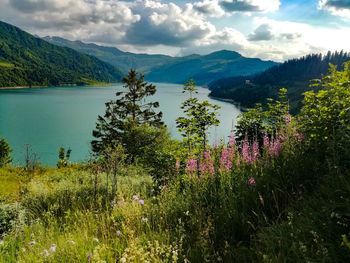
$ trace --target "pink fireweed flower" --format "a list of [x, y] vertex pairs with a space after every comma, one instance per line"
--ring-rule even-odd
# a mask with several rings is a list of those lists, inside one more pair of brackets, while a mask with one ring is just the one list
[[197, 167], [197, 160], [192, 158], [186, 163], [186, 167], [189, 172], [193, 172], [196, 171]]
[[259, 154], [259, 145], [257, 141], [255, 141], [253, 142], [252, 157], [252, 161], [255, 162], [257, 161]]
[[176, 169], [179, 169], [180, 167], [180, 161], [177, 160], [175, 166]]
[[228, 158], [228, 150], [224, 147], [222, 150], [221, 154], [220, 163], [220, 171], [223, 172]]
[[279, 155], [278, 154], [280, 150], [280, 146], [281, 147], [280, 141], [276, 140], [275, 140], [273, 145], [273, 149], [275, 150], [273, 150], [275, 155]]
[[246, 163], [250, 163], [251, 162], [251, 158], [249, 150], [249, 145], [247, 140], [245, 140], [243, 146], [242, 151], [242, 155], [243, 159]]
[[226, 172], [229, 172], [232, 167], [232, 161], [229, 159], [228, 159], [225, 165], [225, 168]]
[[291, 122], [292, 116], [290, 114], [287, 114], [286, 118], [285, 116], [285, 120], [286, 124], [290, 124]]
[[213, 148], [217, 148], [218, 146], [217, 141], [215, 139], [213, 142]]
[[256, 183], [255, 179], [252, 177], [248, 180], [249, 185], [254, 186]]
[[206, 164], [204, 163], [200, 163], [199, 168], [201, 172], [204, 172], [208, 170]]
[[207, 150], [203, 153], [204, 157], [204, 161], [208, 170], [211, 175], [214, 175], [215, 173], [215, 171], [213, 162], [210, 151], [209, 149]]
[[230, 136], [229, 142], [229, 146], [232, 147], [236, 142], [235, 137], [234, 136]]
[[265, 134], [263, 138], [263, 144], [264, 148], [268, 148], [269, 146], [269, 139], [267, 135]]

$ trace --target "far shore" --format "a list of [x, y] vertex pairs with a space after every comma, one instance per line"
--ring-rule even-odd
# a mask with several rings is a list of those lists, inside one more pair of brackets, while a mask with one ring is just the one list
[[92, 84], [79, 85], [77, 84], [65, 84], [54, 86], [46, 86], [48, 85], [42, 86], [20, 86], [4, 87], [0, 87], [0, 90], [4, 90], [21, 89], [25, 89], [40, 88], [57, 87], [74, 86], [108, 86], [114, 84], [112, 83], [94, 83]]
[[210, 95], [207, 96], [209, 97], [216, 100], [228, 102], [232, 104], [233, 104], [238, 107], [239, 110], [244, 111], [245, 111], [245, 112], [249, 110], [249, 108], [243, 107], [239, 104], [241, 103], [238, 103], [235, 101], [231, 99], [226, 98], [222, 98]]

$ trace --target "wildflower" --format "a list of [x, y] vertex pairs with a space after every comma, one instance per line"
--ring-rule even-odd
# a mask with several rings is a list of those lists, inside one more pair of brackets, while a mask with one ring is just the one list
[[124, 205], [124, 202], [123, 201], [119, 201], [118, 203], [118, 207], [120, 207]]
[[50, 255], [48, 251], [48, 250], [45, 249], [44, 251], [39, 254], [40, 255], [45, 255], [43, 256], [48, 257]]
[[29, 245], [32, 246], [36, 244], [36, 241], [33, 241], [29, 242]]
[[93, 242], [94, 241], [98, 243], [99, 242], [98, 238], [93, 238]]
[[250, 163], [251, 160], [249, 152], [249, 145], [247, 139], [245, 139], [243, 144], [242, 153], [243, 160], [247, 163]]
[[117, 232], [116, 230], [116, 235], [119, 236], [120, 236], [121, 232], [119, 229]]
[[215, 139], [213, 142], [213, 148], [217, 148], [218, 146], [217, 141]]
[[114, 206], [116, 203], [116, 201], [112, 201], [110, 205], [111, 207], [115, 207]]
[[197, 160], [192, 158], [186, 163], [186, 167], [189, 172], [191, 172], [196, 171], [197, 165]]
[[147, 222], [148, 220], [148, 218], [146, 217], [142, 217], [141, 220], [141, 222]]
[[140, 205], [144, 205], [144, 200], [140, 200], [138, 201]]
[[255, 179], [252, 177], [248, 180], [249, 185], [255, 185], [256, 183]]
[[263, 138], [263, 142], [264, 148], [268, 148], [269, 146], [269, 139], [267, 135], [265, 134]]
[[133, 195], [133, 199], [136, 201], [140, 200], [138, 199], [140, 198], [136, 195]]
[[235, 143], [236, 141], [234, 136], [230, 136], [229, 142], [229, 146], [232, 147]]
[[259, 145], [257, 141], [254, 141], [253, 145], [252, 154], [252, 160], [253, 162], [257, 161], [257, 160], [259, 153]]
[[176, 169], [179, 169], [180, 167], [180, 161], [177, 160], [175, 166]]
[[125, 263], [126, 262], [126, 258], [122, 257], [120, 260], [120, 262]]
[[199, 167], [200, 171], [202, 171], [203, 172], [207, 170], [207, 167], [205, 163], [200, 163]]
[[76, 244], [77, 243], [71, 240], [67, 240], [67, 242], [73, 245], [74, 245]]
[[92, 256], [92, 253], [89, 253], [87, 257], [87, 261], [90, 261]]
[[225, 167], [227, 161], [228, 153], [227, 149], [224, 147], [222, 150], [221, 154], [220, 163], [220, 169], [221, 173], [223, 171], [223, 167]]
[[290, 114], [286, 114], [288, 115], [285, 117], [285, 120], [286, 124], [292, 123], [291, 122], [291, 118], [292, 118]]
[[21, 252], [26, 252], [26, 249], [24, 248], [20, 249], [23, 251]]
[[55, 252], [56, 250], [56, 244], [52, 244], [49, 250], [51, 251], [49, 252]]

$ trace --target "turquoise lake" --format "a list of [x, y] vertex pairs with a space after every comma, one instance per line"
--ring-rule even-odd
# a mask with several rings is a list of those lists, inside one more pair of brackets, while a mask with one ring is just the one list
[[[103, 115], [105, 110], [105, 102], [115, 98], [115, 92], [122, 89], [122, 83], [106, 87], [89, 86], [83, 87], [56, 87], [25, 89], [0, 90], [0, 133], [10, 144], [15, 165], [24, 164], [26, 144], [31, 144], [32, 152], [36, 152], [42, 165], [54, 166], [58, 159], [58, 150], [60, 146], [72, 148], [71, 161], [75, 162], [88, 160], [92, 135], [98, 115]], [[183, 85], [156, 83], [157, 92], [150, 100], [160, 102], [159, 110], [163, 111], [163, 118], [169, 130], [174, 138], [182, 138], [177, 131], [175, 120], [183, 113], [179, 106], [189, 96], [182, 93]], [[197, 97], [201, 100], [207, 100], [222, 107], [219, 111], [220, 126], [210, 130], [210, 142], [223, 138], [227, 141], [229, 135], [240, 111], [239, 109], [230, 103], [208, 98], [209, 90], [199, 87]]]

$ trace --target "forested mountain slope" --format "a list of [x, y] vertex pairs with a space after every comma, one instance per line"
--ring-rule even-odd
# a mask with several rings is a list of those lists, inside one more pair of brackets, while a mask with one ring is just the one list
[[320, 78], [328, 72], [330, 62], [341, 69], [343, 63], [350, 60], [350, 54], [342, 51], [333, 53], [329, 52], [325, 55], [319, 54], [312, 54], [296, 59], [292, 59], [287, 61], [282, 64], [273, 67], [259, 74], [251, 76], [240, 76], [221, 79], [210, 83], [209, 87], [212, 91], [211, 96], [222, 98], [230, 99], [238, 103], [244, 107], [252, 107], [257, 103], [263, 103], [267, 97], [277, 99], [278, 91], [282, 88], [288, 89], [288, 96], [292, 113], [298, 112], [302, 105], [302, 94], [306, 91], [314, 89], [313, 87], [310, 87], [310, 80]]
[[117, 69], [111, 65], [101, 61], [97, 58], [80, 53], [72, 49], [54, 45], [31, 35], [14, 26], [0, 21], [0, 87], [19, 86], [53, 85], [70, 84], [88, 84], [98, 82], [110, 82], [119, 81], [123, 74]]

